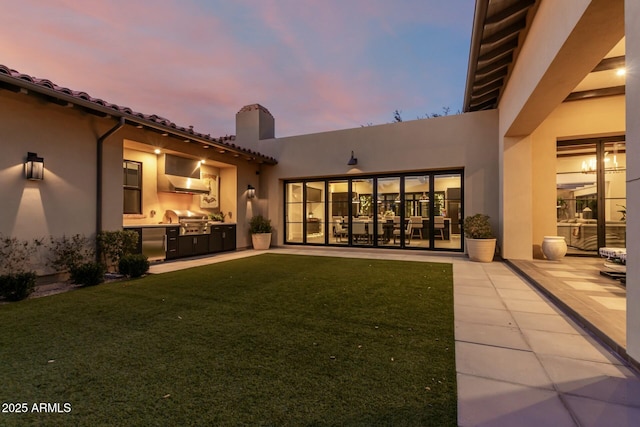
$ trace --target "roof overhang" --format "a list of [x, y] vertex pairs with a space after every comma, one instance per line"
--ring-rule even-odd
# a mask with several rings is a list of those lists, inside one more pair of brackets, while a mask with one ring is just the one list
[[128, 108], [109, 103], [99, 99], [92, 98], [84, 92], [75, 92], [65, 88], [58, 87], [49, 81], [42, 79], [35, 79], [27, 75], [21, 74], [0, 65], [0, 88], [14, 92], [37, 96], [57, 105], [68, 107], [76, 107], [95, 115], [106, 118], [124, 119], [126, 125], [159, 133], [165, 136], [171, 136], [183, 141], [213, 148], [220, 154], [228, 154], [236, 158], [240, 158], [253, 162], [268, 164], [277, 164], [277, 159], [237, 146], [230, 141], [235, 141], [235, 136], [227, 136], [216, 138], [195, 132], [192, 127], [188, 128], [180, 127], [168, 120], [155, 115], [150, 116], [135, 112]]
[[476, 0], [474, 20], [472, 33], [463, 110], [466, 112], [497, 108], [498, 101], [509, 77], [510, 72], [527, 29], [534, 15], [540, 0]]

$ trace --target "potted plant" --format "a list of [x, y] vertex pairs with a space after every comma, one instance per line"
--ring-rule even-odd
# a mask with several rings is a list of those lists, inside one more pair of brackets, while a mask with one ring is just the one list
[[225, 216], [225, 214], [221, 212], [217, 212], [219, 213], [213, 213], [209, 214], [209, 217], [212, 222], [224, 222]]
[[258, 215], [251, 218], [250, 223], [250, 232], [252, 236], [252, 240], [253, 248], [257, 250], [265, 250], [269, 248], [271, 239], [272, 228], [271, 224], [271, 220], [265, 218], [261, 215]]
[[472, 261], [485, 262], [492, 262], [495, 253], [496, 239], [493, 235], [489, 221], [489, 216], [481, 214], [474, 214], [476, 215], [466, 217], [463, 222], [463, 227], [467, 249], [469, 257]]

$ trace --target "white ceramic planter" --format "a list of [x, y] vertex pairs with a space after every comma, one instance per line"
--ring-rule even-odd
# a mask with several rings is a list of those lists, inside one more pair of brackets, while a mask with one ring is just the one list
[[473, 261], [480, 262], [492, 262], [495, 254], [496, 240], [495, 238], [487, 239], [476, 239], [466, 238], [465, 241], [469, 258]]
[[271, 240], [271, 233], [256, 233], [252, 235], [252, 242], [254, 250], [265, 250], [269, 249]]
[[560, 236], [544, 236], [543, 241], [541, 247], [543, 253], [548, 260], [557, 260], [565, 256], [567, 252], [567, 245], [564, 237]]

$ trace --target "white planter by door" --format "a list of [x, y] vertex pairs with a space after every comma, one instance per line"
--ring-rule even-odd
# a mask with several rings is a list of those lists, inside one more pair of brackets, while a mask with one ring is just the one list
[[541, 247], [543, 253], [548, 260], [557, 260], [565, 256], [567, 252], [567, 245], [564, 237], [560, 236], [544, 236], [543, 241]]
[[254, 250], [265, 250], [269, 249], [270, 245], [271, 237], [271, 233], [253, 233], [252, 236], [252, 242]]
[[467, 238], [465, 239], [468, 255], [470, 260], [478, 262], [492, 262], [495, 254], [496, 238], [484, 239], [477, 239]]

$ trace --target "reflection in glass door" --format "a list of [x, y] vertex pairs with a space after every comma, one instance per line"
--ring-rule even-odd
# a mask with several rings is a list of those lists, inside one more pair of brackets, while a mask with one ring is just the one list
[[556, 207], [557, 213], [557, 235], [565, 237], [569, 254], [597, 254], [600, 247], [626, 247], [626, 154], [624, 137], [614, 137], [605, 139], [558, 142], [556, 167], [557, 197]]
[[303, 187], [301, 182], [295, 182], [286, 184], [286, 237], [288, 242], [292, 242], [303, 243]]
[[351, 232], [350, 236], [351, 240], [351, 244], [359, 246], [372, 246], [374, 239], [374, 228], [373, 219], [375, 215], [375, 205], [373, 197], [373, 179], [367, 178], [358, 178], [351, 181], [351, 188], [352, 214], [350, 218], [350, 228]]
[[349, 226], [350, 204], [348, 180], [332, 180], [328, 182], [328, 210], [330, 219], [329, 228], [329, 238], [328, 243], [333, 244], [348, 245], [349, 241]]
[[460, 248], [462, 244], [460, 234], [461, 208], [461, 186], [462, 178], [460, 174], [444, 174], [435, 176], [434, 183], [433, 226], [431, 229], [434, 241], [434, 248], [443, 249], [455, 249]]
[[432, 198], [430, 190], [430, 177], [426, 175], [408, 176], [404, 178], [405, 182], [405, 218], [410, 224], [408, 232], [410, 236], [410, 243], [411, 247], [430, 247], [429, 230], [429, 211], [430, 201]]
[[624, 141], [615, 141], [604, 143], [603, 167], [604, 177], [604, 206], [603, 210], [604, 222], [604, 246], [609, 247], [626, 247], [626, 153]]
[[378, 246], [402, 247], [402, 242], [401, 217], [402, 207], [400, 193], [400, 189], [401, 181], [399, 177], [389, 177], [387, 178], [377, 178], [377, 199], [376, 203], [378, 212], [376, 224], [377, 234], [376, 232]]
[[306, 243], [314, 244], [312, 243], [321, 244], [325, 243], [325, 184], [323, 180], [318, 182], [309, 182], [305, 183], [305, 199], [306, 203], [305, 208]]

